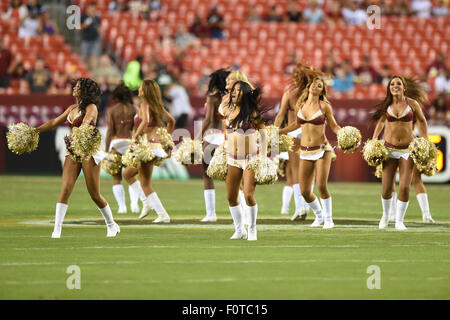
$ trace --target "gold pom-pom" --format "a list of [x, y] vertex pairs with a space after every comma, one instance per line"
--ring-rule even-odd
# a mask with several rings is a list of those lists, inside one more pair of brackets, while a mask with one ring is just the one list
[[174, 159], [179, 162], [186, 165], [200, 163], [203, 156], [203, 148], [200, 140], [194, 140], [185, 137], [176, 150], [173, 155]]
[[376, 169], [374, 174], [375, 176], [376, 177], [380, 179], [382, 178], [383, 165], [381, 164], [380, 164], [376, 166]]
[[119, 153], [108, 153], [108, 156], [101, 161], [101, 168], [108, 174], [112, 176], [114, 176], [120, 173], [121, 173], [122, 165], [122, 157]]
[[39, 132], [35, 128], [31, 127], [24, 123], [19, 123], [17, 124], [12, 124], [8, 126], [8, 131], [6, 135], [8, 147], [11, 151], [19, 155], [26, 153], [30, 153], [35, 150], [36, 150], [39, 142]]
[[349, 153], [353, 152], [360, 146], [362, 138], [360, 130], [354, 127], [350, 126], [345, 126], [338, 131], [337, 135], [338, 147], [342, 149], [345, 153]]
[[99, 131], [96, 127], [89, 124], [84, 124], [79, 127], [73, 128], [71, 136], [71, 145], [73, 154], [77, 157], [82, 161], [86, 161], [94, 155], [100, 150], [101, 146], [101, 136]]
[[151, 146], [145, 134], [142, 136], [138, 137], [137, 141], [131, 143], [129, 147], [122, 156], [122, 164], [127, 167], [139, 168], [142, 162], [149, 162], [153, 160], [156, 156], [151, 150]]
[[438, 153], [438, 151], [435, 144], [428, 140], [424, 138], [420, 137], [421, 138], [415, 138], [410, 144], [408, 148], [411, 156], [419, 172], [430, 176], [434, 175], [437, 171], [437, 167], [436, 160]]
[[172, 137], [165, 127], [159, 127], [156, 132], [158, 139], [159, 140], [163, 148], [169, 155], [174, 147], [174, 143]]
[[227, 157], [226, 153], [224, 149], [224, 144], [223, 144], [216, 148], [216, 149], [213, 156], [210, 161], [209, 166], [208, 164], [207, 174], [211, 179], [225, 180], [227, 175]]
[[389, 153], [388, 149], [384, 145], [382, 140], [369, 139], [365, 144], [362, 151], [364, 159], [369, 165], [375, 167], [381, 164], [389, 158]]
[[[283, 177], [285, 176], [286, 172], [287, 160], [277, 158], [275, 159], [278, 159], [278, 174]], [[276, 165], [276, 162], [275, 163]]]
[[269, 158], [263, 155], [258, 155], [251, 159], [248, 163], [247, 168], [254, 171], [255, 177], [255, 182], [258, 184], [273, 184], [278, 180], [278, 176], [277, 172], [279, 167]]
[[284, 152], [288, 152], [292, 150], [294, 143], [294, 139], [290, 136], [285, 134], [279, 135], [279, 127], [272, 125], [265, 127], [267, 134], [267, 140], [268, 145], [267, 148], [267, 152], [270, 153], [272, 145], [273, 146], [278, 146], [278, 152], [280, 153]]

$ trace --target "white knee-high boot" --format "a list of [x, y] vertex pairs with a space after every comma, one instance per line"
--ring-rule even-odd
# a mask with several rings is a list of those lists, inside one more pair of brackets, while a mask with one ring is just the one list
[[68, 205], [63, 203], [57, 203], [56, 206], [55, 216], [55, 220], [54, 229], [51, 237], [54, 238], [60, 238], [61, 234], [63, 221], [66, 213], [67, 211]]

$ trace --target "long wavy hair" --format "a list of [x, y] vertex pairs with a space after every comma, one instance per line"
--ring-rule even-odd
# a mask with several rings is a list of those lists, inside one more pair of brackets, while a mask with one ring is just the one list
[[[233, 92], [237, 84], [241, 85], [239, 91], [242, 96], [240, 103], [240, 111], [238, 115], [231, 121], [231, 125], [234, 127], [238, 126], [241, 122], [244, 124], [253, 121], [261, 119], [261, 113], [259, 109], [261, 98], [261, 89], [258, 87], [254, 89], [251, 88], [250, 84], [244, 81], [236, 81], [233, 86], [230, 92]], [[232, 96], [230, 93], [230, 98], [228, 103], [228, 107], [233, 108]]]
[[391, 82], [395, 79], [400, 79], [402, 82], [405, 89], [404, 93], [405, 97], [410, 98], [417, 101], [420, 105], [422, 107], [428, 100], [427, 96], [423, 87], [418, 80], [398, 75], [393, 75], [387, 84], [386, 95], [383, 101], [374, 107], [375, 111], [372, 117], [372, 121], [377, 121], [386, 114], [388, 107], [392, 104], [393, 100], [393, 96], [390, 89]]
[[327, 98], [327, 86], [325, 81], [322, 77], [318, 77], [320, 76], [314, 78], [306, 84], [306, 86], [303, 90], [298, 100], [297, 101], [295, 108], [297, 113], [302, 103], [306, 102], [309, 96], [309, 90], [312, 84], [317, 80], [318, 80], [322, 81], [323, 87], [322, 92], [319, 97], [319, 101], [329, 102]]
[[79, 78], [74, 81], [75, 84], [79, 84], [79, 90], [78, 105], [79, 109], [83, 112], [85, 111], [88, 105], [93, 104], [97, 106], [100, 100], [101, 91], [97, 83], [93, 80], [89, 78]]
[[207, 93], [209, 94], [213, 92], [213, 91], [217, 89], [222, 97], [226, 92], [226, 79], [230, 73], [231, 72], [227, 70], [222, 68], [217, 70], [209, 75], [210, 80], [209, 80]]
[[123, 81], [121, 81], [112, 92], [111, 94], [113, 99], [120, 103], [129, 105], [133, 105], [133, 92], [125, 85]]
[[325, 76], [325, 73], [311, 66], [305, 62], [301, 61], [295, 67], [293, 71], [292, 76], [288, 83], [288, 90], [295, 88], [298, 88], [302, 92], [306, 87], [314, 78], [321, 77]]
[[151, 79], [145, 79], [142, 83], [143, 93], [142, 97], [148, 105], [150, 114], [153, 120], [160, 125], [164, 125], [164, 108], [162, 100], [162, 96], [160, 88], [158, 84], [155, 80]]

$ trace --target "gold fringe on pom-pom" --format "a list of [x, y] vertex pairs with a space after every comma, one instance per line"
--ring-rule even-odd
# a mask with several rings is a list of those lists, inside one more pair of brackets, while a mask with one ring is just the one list
[[278, 166], [269, 158], [264, 155], [257, 155], [249, 160], [247, 168], [254, 171], [255, 178], [255, 182], [260, 185], [265, 184], [274, 184], [278, 179]]
[[375, 176], [376, 177], [380, 179], [382, 178], [383, 165], [381, 164], [380, 164], [376, 166], [376, 169], [374, 174]]
[[121, 171], [122, 167], [122, 157], [119, 153], [108, 153], [108, 156], [101, 161], [101, 168], [108, 174], [112, 176], [118, 175]]
[[8, 126], [8, 131], [6, 135], [8, 147], [11, 151], [19, 155], [26, 153], [30, 153], [37, 149], [39, 141], [39, 132], [35, 128], [31, 127], [24, 123], [20, 123], [16, 124], [12, 124]]
[[415, 138], [410, 144], [408, 148], [411, 156], [419, 172], [430, 176], [434, 175], [437, 171], [437, 167], [436, 160], [438, 153], [438, 151], [435, 144], [428, 140], [424, 138], [420, 137], [421, 138]]
[[364, 160], [371, 166], [375, 167], [381, 164], [389, 158], [389, 151], [384, 145], [383, 141], [379, 140], [369, 139], [365, 144], [362, 151]]
[[147, 135], [143, 135], [138, 137], [137, 141], [131, 143], [129, 147], [122, 156], [122, 164], [127, 167], [139, 168], [142, 162], [149, 162], [156, 158], [155, 154], [151, 151], [151, 145], [146, 136]]
[[337, 134], [338, 147], [342, 149], [345, 153], [351, 153], [353, 152], [360, 146], [362, 138], [360, 130], [354, 127], [350, 126], [345, 126], [340, 129]]
[[173, 156], [174, 159], [179, 162], [186, 165], [191, 164], [196, 164], [201, 163], [201, 159], [203, 158], [203, 149], [201, 141], [197, 140], [193, 140], [185, 137], [174, 153]]
[[283, 177], [285, 176], [286, 172], [287, 160], [277, 158], [275, 159], [278, 159], [278, 174]]
[[281, 135], [277, 134], [279, 129], [279, 127], [272, 125], [265, 127], [267, 134], [267, 140], [268, 145], [267, 148], [267, 152], [270, 153], [272, 145], [273, 146], [278, 146], [278, 151], [279, 153], [292, 151], [293, 145], [294, 145], [294, 141], [292, 137], [288, 135], [283, 134]]
[[211, 159], [209, 165], [208, 164], [207, 174], [211, 179], [225, 180], [227, 175], [227, 157], [226, 153], [224, 149], [224, 144], [222, 144], [218, 147], [217, 147], [212, 158]]
[[163, 149], [169, 154], [170, 154], [174, 147], [174, 143], [172, 137], [165, 127], [159, 127], [156, 132], [158, 139], [159, 140], [161, 144]]
[[101, 136], [99, 131], [96, 127], [89, 124], [84, 124], [79, 127], [73, 128], [71, 136], [71, 146], [73, 154], [82, 161], [85, 161], [89, 159], [94, 155], [100, 151], [101, 145]]

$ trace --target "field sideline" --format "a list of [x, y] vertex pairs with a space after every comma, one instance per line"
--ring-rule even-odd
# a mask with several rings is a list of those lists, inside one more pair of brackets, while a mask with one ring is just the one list
[[[61, 176], [0, 176], [0, 299], [177, 299], [196, 300], [200, 299], [225, 300], [265, 299], [286, 300], [311, 299], [450, 299], [450, 214], [449, 203], [450, 185], [427, 185], [432, 216], [438, 222], [432, 225], [422, 223], [420, 210], [412, 187], [410, 203], [405, 220], [408, 231], [396, 232], [391, 224], [386, 231], [376, 229], [381, 215], [380, 183], [332, 183], [329, 188], [333, 198], [333, 212], [336, 228], [331, 230], [313, 229], [308, 226], [312, 221], [312, 212], [306, 222], [290, 222], [290, 216], [280, 215], [282, 184], [256, 187], [256, 198], [259, 206], [258, 241], [228, 240], [234, 230], [228, 209], [223, 181], [216, 183], [216, 209], [219, 219], [217, 223], [199, 223], [204, 214], [203, 185], [201, 180], [177, 181], [154, 181], [154, 187], [172, 219], [169, 225], [152, 225], [154, 213], [142, 222], [137, 220], [138, 214], [116, 214], [117, 206], [111, 190], [112, 179], [101, 179], [101, 192], [113, 208], [114, 217], [121, 227], [121, 233], [115, 238], [106, 238], [106, 228], [99, 212], [87, 193], [83, 179], [79, 179], [70, 200], [61, 239], [51, 239], [55, 205], [59, 193]], [[70, 275], [66, 271], [71, 264], [80, 267], [80, 289], [69, 290], [65, 284]], [[370, 290], [367, 285], [368, 266], [379, 266], [381, 288]]]

